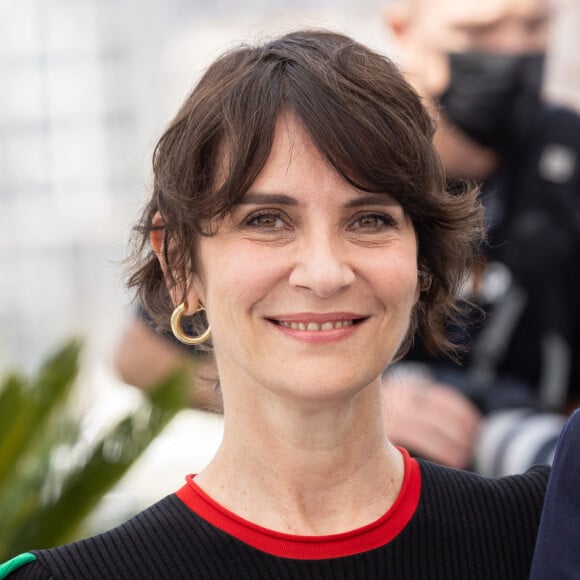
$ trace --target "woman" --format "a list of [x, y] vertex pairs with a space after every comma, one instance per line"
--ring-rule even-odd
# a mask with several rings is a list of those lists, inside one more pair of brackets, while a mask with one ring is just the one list
[[[206, 344], [211, 335], [223, 398], [225, 421], [223, 442], [213, 461], [180, 490], [111, 532], [70, 546], [24, 555], [10, 566], [19, 568], [9, 578], [317, 578], [510, 578], [527, 578], [547, 476], [545, 468], [497, 482], [414, 459], [386, 439], [381, 408], [380, 379], [384, 367], [405, 353], [418, 327], [432, 350], [451, 351], [443, 332], [443, 321], [457, 313], [456, 297], [482, 233], [482, 214], [474, 191], [450, 195], [432, 142], [433, 126], [419, 99], [390, 61], [342, 35], [302, 30], [256, 47], [242, 47], [221, 57], [208, 70], [159, 141], [154, 156], [154, 190], [137, 232], [154, 249], [139, 259], [130, 282], [153, 318], [171, 327], [180, 340]], [[192, 316], [200, 335], [189, 339], [183, 331], [182, 316]]]

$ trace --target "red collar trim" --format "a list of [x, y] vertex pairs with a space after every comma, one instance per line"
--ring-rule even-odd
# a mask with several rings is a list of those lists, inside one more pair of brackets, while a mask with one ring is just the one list
[[421, 476], [418, 464], [404, 449], [400, 449], [404, 458], [405, 474], [401, 490], [396, 500], [389, 510], [376, 521], [360, 528], [343, 533], [323, 536], [304, 536], [281, 533], [257, 525], [238, 516], [213, 500], [196, 484], [192, 475], [186, 477], [187, 482], [176, 494], [179, 499], [195, 513], [216, 527], [257, 549], [275, 556], [296, 559], [310, 560], [336, 558], [362, 553], [382, 546], [391, 541], [403, 530], [414, 514], [418, 504], [421, 488]]

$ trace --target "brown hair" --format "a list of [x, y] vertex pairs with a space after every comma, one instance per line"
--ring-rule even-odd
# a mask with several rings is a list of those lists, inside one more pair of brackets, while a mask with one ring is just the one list
[[[482, 215], [475, 188], [467, 188], [459, 194], [447, 191], [441, 163], [432, 143], [434, 125], [416, 93], [389, 59], [342, 35], [326, 31], [297, 31], [255, 47], [244, 45], [221, 56], [210, 66], [159, 140], [153, 156], [154, 179], [152, 196], [136, 229], [139, 244], [129, 285], [137, 289], [139, 298], [154, 320], [166, 325], [173, 308], [158, 260], [148, 248], [149, 236], [156, 228], [163, 228], [167, 261], [171, 267], [168, 283], [182, 288], [189, 272], [194, 270], [196, 241], [200, 235], [213, 235], [207, 231], [208, 220], [225, 215], [238, 203], [263, 168], [270, 153], [276, 121], [282, 110], [291, 112], [302, 125], [327, 161], [344, 179], [363, 191], [388, 194], [398, 201], [412, 221], [418, 237], [419, 269], [431, 275], [431, 286], [423, 292], [399, 355], [407, 351], [417, 326], [431, 352], [454, 352], [444, 330], [446, 320], [458, 316], [458, 295], [475, 249], [483, 236]], [[152, 221], [159, 211], [165, 224], [157, 227]]]

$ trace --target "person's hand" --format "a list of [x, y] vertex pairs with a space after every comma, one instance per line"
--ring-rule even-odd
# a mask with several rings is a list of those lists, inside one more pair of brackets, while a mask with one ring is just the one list
[[481, 416], [476, 407], [465, 397], [452, 387], [418, 376], [407, 377], [384, 377], [382, 398], [387, 435], [394, 444], [403, 446], [422, 457], [451, 467], [464, 468], [470, 465]]

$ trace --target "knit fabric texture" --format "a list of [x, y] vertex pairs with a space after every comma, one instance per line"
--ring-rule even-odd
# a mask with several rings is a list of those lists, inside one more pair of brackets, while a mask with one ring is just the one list
[[32, 551], [37, 559], [9, 573], [8, 580], [111, 580], [157, 579], [266, 580], [374, 580], [396, 578], [400, 580], [479, 580], [528, 580], [549, 468], [536, 467], [524, 474], [498, 479], [488, 479], [469, 472], [450, 469], [419, 459], [416, 464], [420, 473], [420, 498], [406, 525], [382, 545], [361, 552], [326, 558], [292, 557], [283, 557], [255, 547], [220, 528], [228, 527], [227, 518], [218, 527], [197, 513], [180, 498], [184, 490], [165, 498], [113, 530], [75, 543], [48, 550]]

